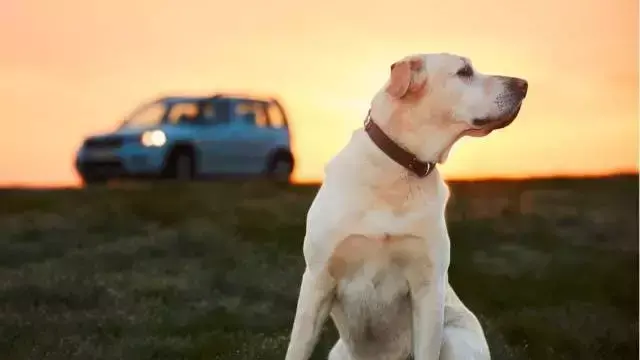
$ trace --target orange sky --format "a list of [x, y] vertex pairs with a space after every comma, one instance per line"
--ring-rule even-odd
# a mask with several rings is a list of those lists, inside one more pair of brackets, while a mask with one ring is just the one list
[[299, 163], [297, 179], [320, 179], [324, 163], [345, 144], [352, 130], [361, 125], [371, 97], [386, 80], [390, 63], [405, 55], [418, 52], [452, 52], [470, 57], [479, 71], [514, 75], [529, 79], [530, 91], [519, 117], [510, 127], [482, 139], [465, 139], [455, 147], [443, 171], [450, 178], [513, 176], [540, 176], [556, 174], [594, 174], [638, 169], [638, 2], [630, 0], [546, 0], [348, 1], [328, 0], [316, 2], [281, 0], [242, 2], [203, 0], [120, 0], [100, 1], [74, 0], [5, 0], [0, 2], [0, 92], [2, 141], [0, 145], [0, 184], [77, 184], [72, 165], [74, 151], [86, 134], [111, 128], [136, 105], [161, 93], [209, 93], [220, 90], [246, 91], [280, 95], [290, 113]]

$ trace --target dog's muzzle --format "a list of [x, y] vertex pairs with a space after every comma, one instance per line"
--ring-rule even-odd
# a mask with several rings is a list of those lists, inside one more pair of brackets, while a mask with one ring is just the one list
[[507, 92], [515, 105], [510, 107], [510, 111], [496, 117], [479, 118], [473, 119], [472, 124], [475, 126], [487, 129], [488, 132], [498, 129], [504, 128], [513, 122], [519, 113], [523, 99], [526, 97], [528, 89], [528, 82], [524, 79], [509, 77], [503, 77], [503, 79]]

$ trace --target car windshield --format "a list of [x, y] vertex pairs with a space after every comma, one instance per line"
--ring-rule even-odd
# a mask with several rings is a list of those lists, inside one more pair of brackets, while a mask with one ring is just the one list
[[161, 122], [166, 111], [166, 104], [163, 102], [157, 101], [142, 106], [133, 111], [133, 112], [124, 122], [121, 127], [124, 128], [145, 128], [157, 125]]

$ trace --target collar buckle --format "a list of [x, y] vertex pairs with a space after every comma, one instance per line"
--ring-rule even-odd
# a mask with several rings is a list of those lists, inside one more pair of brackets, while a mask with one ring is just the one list
[[409, 165], [410, 170], [420, 177], [424, 177], [430, 173], [431, 171], [431, 163], [424, 163], [422, 162], [414, 156], [411, 160], [408, 165]]

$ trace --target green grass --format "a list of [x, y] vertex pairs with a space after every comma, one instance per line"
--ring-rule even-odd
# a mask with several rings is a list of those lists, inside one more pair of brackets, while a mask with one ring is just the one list
[[[312, 186], [287, 187], [251, 182], [242, 184], [223, 183], [183, 186], [169, 185], [41, 191], [12, 189], [0, 190], [0, 359], [283, 359], [294, 313], [303, 265], [301, 249], [306, 211], [317, 189]], [[464, 302], [476, 313], [485, 328], [494, 359], [638, 359], [638, 177], [632, 176], [601, 179], [469, 182], [451, 183], [452, 197], [447, 214], [452, 242], [451, 282]], [[324, 360], [337, 334], [329, 321], [313, 356]]]

